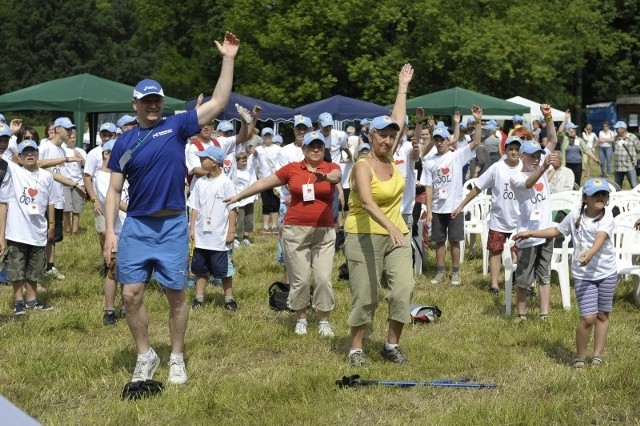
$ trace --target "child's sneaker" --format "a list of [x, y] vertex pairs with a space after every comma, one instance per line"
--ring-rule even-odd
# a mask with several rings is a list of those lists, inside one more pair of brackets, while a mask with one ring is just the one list
[[192, 309], [200, 309], [203, 305], [203, 301], [200, 301], [196, 299], [194, 299], [191, 306]]
[[233, 312], [237, 311], [239, 308], [238, 303], [233, 299], [230, 300], [225, 302], [224, 307], [225, 305], [225, 309], [226, 309]]
[[446, 274], [445, 271], [439, 271], [436, 275], [430, 282], [434, 285], [440, 284], [444, 282], [446, 278]]
[[251, 243], [250, 239], [247, 238], [243, 239], [242, 244], [242, 245], [247, 246], [253, 246], [252, 241]]
[[26, 314], [25, 304], [24, 301], [16, 301], [14, 307], [14, 316], [22, 316]]
[[381, 356], [385, 359], [390, 361], [394, 363], [402, 364], [408, 362], [407, 358], [404, 355], [401, 351], [399, 346], [393, 347], [395, 348], [387, 349], [384, 345], [380, 352]]
[[51, 277], [55, 278], [59, 280], [63, 280], [66, 278], [65, 277], [57, 268], [53, 267], [51, 269], [46, 271], [46, 274]]
[[451, 283], [452, 286], [458, 286], [462, 284], [460, 272], [452, 272], [451, 279], [450, 283]]
[[239, 247], [241, 243], [240, 242], [238, 239], [234, 239], [233, 244], [232, 244], [234, 249]]
[[41, 311], [45, 311], [53, 309], [54, 308], [48, 305], [37, 301], [38, 300], [34, 300], [26, 303], [26, 307], [27, 309]]
[[105, 311], [103, 315], [103, 325], [108, 326], [112, 326], [116, 325], [117, 321], [118, 321], [114, 311], [112, 310], [108, 310], [110, 311]]
[[363, 367], [366, 363], [365, 356], [363, 352], [364, 351], [358, 350], [348, 355], [349, 362], [352, 367]]
[[300, 335], [305, 335], [307, 334], [307, 330], [308, 324], [306, 320], [304, 321], [297, 321], [294, 330], [295, 334]]
[[328, 322], [320, 322], [319, 326], [318, 327], [318, 334], [322, 337], [334, 337], [335, 335], [333, 328]]

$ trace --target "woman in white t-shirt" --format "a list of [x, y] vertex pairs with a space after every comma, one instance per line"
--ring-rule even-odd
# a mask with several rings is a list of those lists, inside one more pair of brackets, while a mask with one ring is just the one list
[[612, 161], [613, 151], [613, 145], [616, 135], [614, 131], [610, 129], [610, 123], [606, 120], [603, 124], [603, 129], [599, 132], [597, 144], [601, 170], [601, 176], [606, 177], [613, 173], [613, 165]]
[[593, 329], [594, 337], [594, 353], [590, 363], [593, 367], [603, 365], [602, 352], [606, 341], [612, 302], [618, 277], [613, 242], [614, 219], [611, 211], [604, 209], [609, 200], [609, 186], [604, 179], [593, 178], [588, 180], [583, 187], [582, 206], [578, 209], [570, 212], [559, 225], [542, 230], [521, 232], [514, 236], [514, 240], [523, 240], [531, 237], [548, 238], [571, 234], [574, 245], [572, 268], [576, 297], [579, 306], [580, 316], [576, 331], [576, 357], [572, 362], [572, 368], [584, 368], [586, 364], [586, 349]]

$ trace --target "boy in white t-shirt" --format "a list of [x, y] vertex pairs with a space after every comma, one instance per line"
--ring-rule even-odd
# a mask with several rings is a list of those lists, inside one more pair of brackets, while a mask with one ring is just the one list
[[[51, 308], [36, 299], [37, 284], [45, 274], [45, 248], [48, 238], [52, 238], [55, 231], [55, 223], [52, 219], [47, 223], [45, 212], [49, 213], [50, 218], [54, 217], [54, 202], [53, 177], [51, 173], [38, 167], [38, 147], [34, 141], [28, 140], [18, 143], [18, 154], [23, 168], [9, 162], [10, 177], [12, 185], [4, 190], [1, 201], [7, 204], [7, 224], [6, 228], [8, 277], [12, 283], [15, 297], [14, 315], [19, 316], [24, 315], [27, 309], [46, 310]], [[26, 304], [24, 298], [24, 289], [26, 289]]]
[[[106, 195], [108, 191], [111, 174], [111, 170], [107, 167], [110, 156], [115, 143], [115, 139], [111, 139], [102, 145], [102, 166], [93, 176], [93, 180], [94, 191], [100, 210], [104, 211]], [[107, 326], [115, 325], [117, 321], [114, 307], [117, 288], [117, 283], [115, 279], [116, 257], [114, 252], [106, 269], [104, 285], [105, 305], [103, 317], [103, 324]], [[125, 181], [121, 195], [120, 209], [114, 223], [114, 234], [119, 237], [126, 215], [128, 201], [128, 182]], [[120, 316], [124, 316], [125, 312], [123, 302], [121, 307]]]
[[225, 308], [231, 311], [235, 311], [239, 308], [233, 297], [232, 278], [235, 272], [231, 257], [231, 246], [234, 240], [235, 225], [238, 212], [236, 205], [228, 205], [222, 201], [236, 194], [233, 183], [222, 171], [225, 154], [220, 147], [210, 146], [203, 151], [199, 151], [195, 154], [200, 157], [202, 169], [208, 170], [208, 174], [198, 179], [191, 192], [187, 205], [191, 208], [190, 221], [190, 237], [194, 242], [194, 250], [191, 266], [191, 271], [196, 277], [196, 295], [191, 307], [197, 309], [203, 305], [205, 289], [209, 275], [222, 278], [222, 282], [225, 299]]
[[[520, 149], [522, 165], [522, 172], [511, 179], [511, 186], [519, 203], [520, 214], [518, 222], [517, 232], [534, 231], [545, 229], [552, 225], [552, 209], [550, 197], [550, 189], [547, 173], [553, 173], [553, 166], [558, 166], [559, 158], [553, 153], [557, 139], [555, 127], [552, 122], [547, 121], [547, 145], [545, 149], [538, 143], [533, 140], [524, 141]], [[518, 266], [515, 272], [514, 278], [516, 286], [516, 304], [518, 320], [526, 320], [526, 301], [529, 288], [533, 286], [537, 277], [539, 284], [540, 318], [544, 320], [548, 317], [550, 298], [550, 278], [549, 267], [553, 251], [553, 239], [535, 238], [518, 241]], [[547, 117], [551, 117], [550, 107], [542, 105], [543, 113]], [[543, 153], [547, 155], [541, 159]]]
[[507, 240], [516, 229], [519, 217], [519, 204], [510, 185], [511, 178], [519, 174], [522, 168], [519, 150], [523, 141], [518, 137], [512, 136], [507, 139], [505, 146], [505, 159], [497, 162], [492, 165], [474, 182], [474, 186], [463, 201], [452, 214], [453, 218], [457, 217], [463, 210], [468, 203], [484, 190], [491, 189], [492, 199], [488, 229], [487, 249], [490, 253], [489, 264], [491, 279], [490, 293], [499, 294], [499, 274], [501, 266], [502, 251]]
[[[436, 127], [433, 133], [433, 138], [437, 153], [426, 161], [423, 172], [424, 183], [426, 188], [425, 198], [426, 202], [426, 226], [432, 226], [432, 239], [436, 244], [436, 257], [437, 275], [431, 280], [431, 284], [439, 284], [445, 281], [446, 277], [445, 269], [446, 241], [449, 240], [452, 262], [451, 285], [462, 285], [460, 273], [460, 243], [464, 238], [464, 219], [461, 215], [452, 219], [452, 214], [457, 206], [462, 202], [463, 194], [462, 168], [469, 160], [475, 156], [475, 149], [481, 139], [481, 126], [477, 125], [473, 141], [464, 147], [453, 152], [449, 151], [449, 139], [450, 135], [447, 129], [443, 127]], [[481, 122], [482, 114], [482, 109], [475, 105], [472, 109], [473, 115], [477, 122]]]
[[[236, 227], [237, 233], [233, 243], [235, 248], [241, 244], [247, 246], [253, 245], [250, 238], [250, 234], [254, 229], [254, 203], [256, 196], [250, 196], [238, 203], [238, 217]], [[237, 167], [235, 181], [234, 181], [236, 193], [240, 192], [248, 187], [256, 181], [256, 172], [255, 168], [257, 161], [256, 151], [252, 147], [248, 147], [251, 153], [241, 152], [236, 156]], [[242, 234], [242, 242], [237, 238], [240, 231]]]

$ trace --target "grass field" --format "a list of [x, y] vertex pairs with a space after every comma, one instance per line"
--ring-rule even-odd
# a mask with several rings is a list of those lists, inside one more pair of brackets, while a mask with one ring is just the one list
[[[88, 204], [82, 219], [83, 232], [60, 243], [57, 266], [67, 277], [64, 281], [45, 281], [48, 290], [43, 298], [56, 308], [51, 312], [33, 313], [19, 322], [12, 317], [12, 292], [9, 286], [0, 286], [0, 346], [1, 350], [0, 393], [44, 424], [269, 424], [371, 424], [502, 425], [555, 424], [582, 425], [640, 424], [640, 361], [639, 309], [631, 304], [631, 283], [621, 282], [616, 293], [604, 367], [575, 371], [568, 367], [574, 353], [574, 332], [578, 314], [573, 297], [571, 311], [562, 311], [559, 288], [554, 279], [551, 316], [545, 323], [537, 320], [537, 299], [530, 300], [530, 320], [519, 325], [503, 315], [504, 291], [496, 298], [487, 292], [488, 279], [481, 275], [480, 259], [467, 259], [462, 266], [463, 286], [429, 285], [434, 267], [433, 253], [428, 254], [427, 274], [416, 278], [414, 301], [438, 305], [444, 313], [435, 324], [407, 326], [401, 343], [410, 363], [400, 366], [383, 361], [378, 353], [385, 336], [386, 305], [381, 304], [375, 324], [365, 342], [368, 365], [358, 371], [348, 366], [349, 331], [346, 322], [350, 306], [349, 283], [337, 280], [337, 268], [343, 261], [342, 253], [335, 256], [334, 271], [337, 305], [331, 319], [336, 328], [336, 338], [324, 340], [315, 334], [317, 316], [310, 316], [310, 333], [302, 338], [293, 333], [294, 320], [289, 314], [273, 312], [267, 305], [267, 286], [282, 277], [282, 270], [274, 262], [275, 237], [256, 235], [256, 246], [238, 248], [233, 255], [238, 272], [233, 286], [241, 309], [235, 314], [223, 310], [221, 288], [208, 286], [206, 307], [190, 314], [185, 355], [190, 380], [183, 386], [167, 386], [164, 394], [137, 402], [121, 401], [119, 392], [130, 379], [135, 361], [135, 348], [124, 319], [111, 329], [102, 325], [102, 281], [99, 274], [102, 262]], [[340, 390], [333, 383], [342, 376], [358, 373], [365, 379], [425, 381], [473, 377], [481, 382], [498, 384], [496, 389], [467, 389], [424, 387], [405, 389], [382, 387]], [[154, 286], [145, 295], [151, 321], [151, 343], [163, 361], [154, 378], [167, 383], [169, 351], [166, 299]]]

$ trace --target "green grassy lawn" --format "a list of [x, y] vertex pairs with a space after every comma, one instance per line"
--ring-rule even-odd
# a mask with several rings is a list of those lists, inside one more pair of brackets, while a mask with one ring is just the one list
[[[0, 393], [43, 424], [414, 424], [418, 421], [441, 425], [556, 424], [584, 425], [639, 424], [640, 409], [637, 403], [640, 392], [639, 310], [631, 302], [631, 283], [622, 282], [616, 291], [604, 367], [575, 371], [568, 367], [574, 353], [574, 336], [578, 315], [573, 296], [571, 311], [562, 310], [557, 280], [553, 283], [551, 316], [545, 323], [537, 320], [537, 299], [530, 300], [529, 321], [519, 325], [504, 315], [504, 290], [496, 298], [487, 292], [488, 278], [481, 275], [480, 259], [468, 259], [462, 264], [463, 286], [429, 285], [434, 269], [433, 252], [428, 254], [427, 273], [416, 278], [414, 301], [438, 305], [444, 313], [436, 324], [407, 326], [401, 343], [410, 363], [400, 366], [383, 361], [378, 352], [385, 339], [386, 307], [383, 302], [365, 344], [368, 365], [360, 370], [348, 366], [349, 330], [346, 322], [350, 307], [349, 283], [337, 280], [337, 268], [343, 261], [342, 253], [335, 256], [334, 271], [337, 306], [331, 318], [337, 337], [325, 340], [316, 334], [317, 316], [310, 315], [310, 334], [302, 337], [293, 334], [294, 319], [288, 314], [271, 311], [267, 303], [267, 285], [282, 278], [282, 269], [274, 264], [275, 237], [256, 235], [256, 246], [238, 248], [233, 255], [238, 271], [233, 283], [240, 310], [234, 314], [223, 310], [221, 288], [208, 286], [206, 306], [190, 314], [185, 353], [190, 381], [185, 386], [168, 386], [162, 395], [133, 403], [119, 399], [123, 385], [130, 380], [135, 362], [135, 348], [124, 319], [111, 329], [102, 325], [102, 281], [99, 274], [102, 262], [88, 204], [82, 219], [83, 234], [66, 238], [59, 246], [57, 266], [67, 277], [64, 281], [46, 281], [44, 299], [56, 308], [51, 312], [33, 313], [18, 322], [12, 316], [13, 301], [10, 286], [0, 286], [0, 346], [1, 350]], [[333, 383], [342, 376], [358, 373], [365, 379], [425, 381], [473, 377], [482, 382], [498, 384], [497, 389], [467, 389], [422, 387], [407, 389], [380, 387], [340, 390]], [[166, 299], [155, 287], [148, 288], [145, 299], [150, 318], [151, 343], [163, 361], [154, 378], [167, 383], [169, 348]]]

